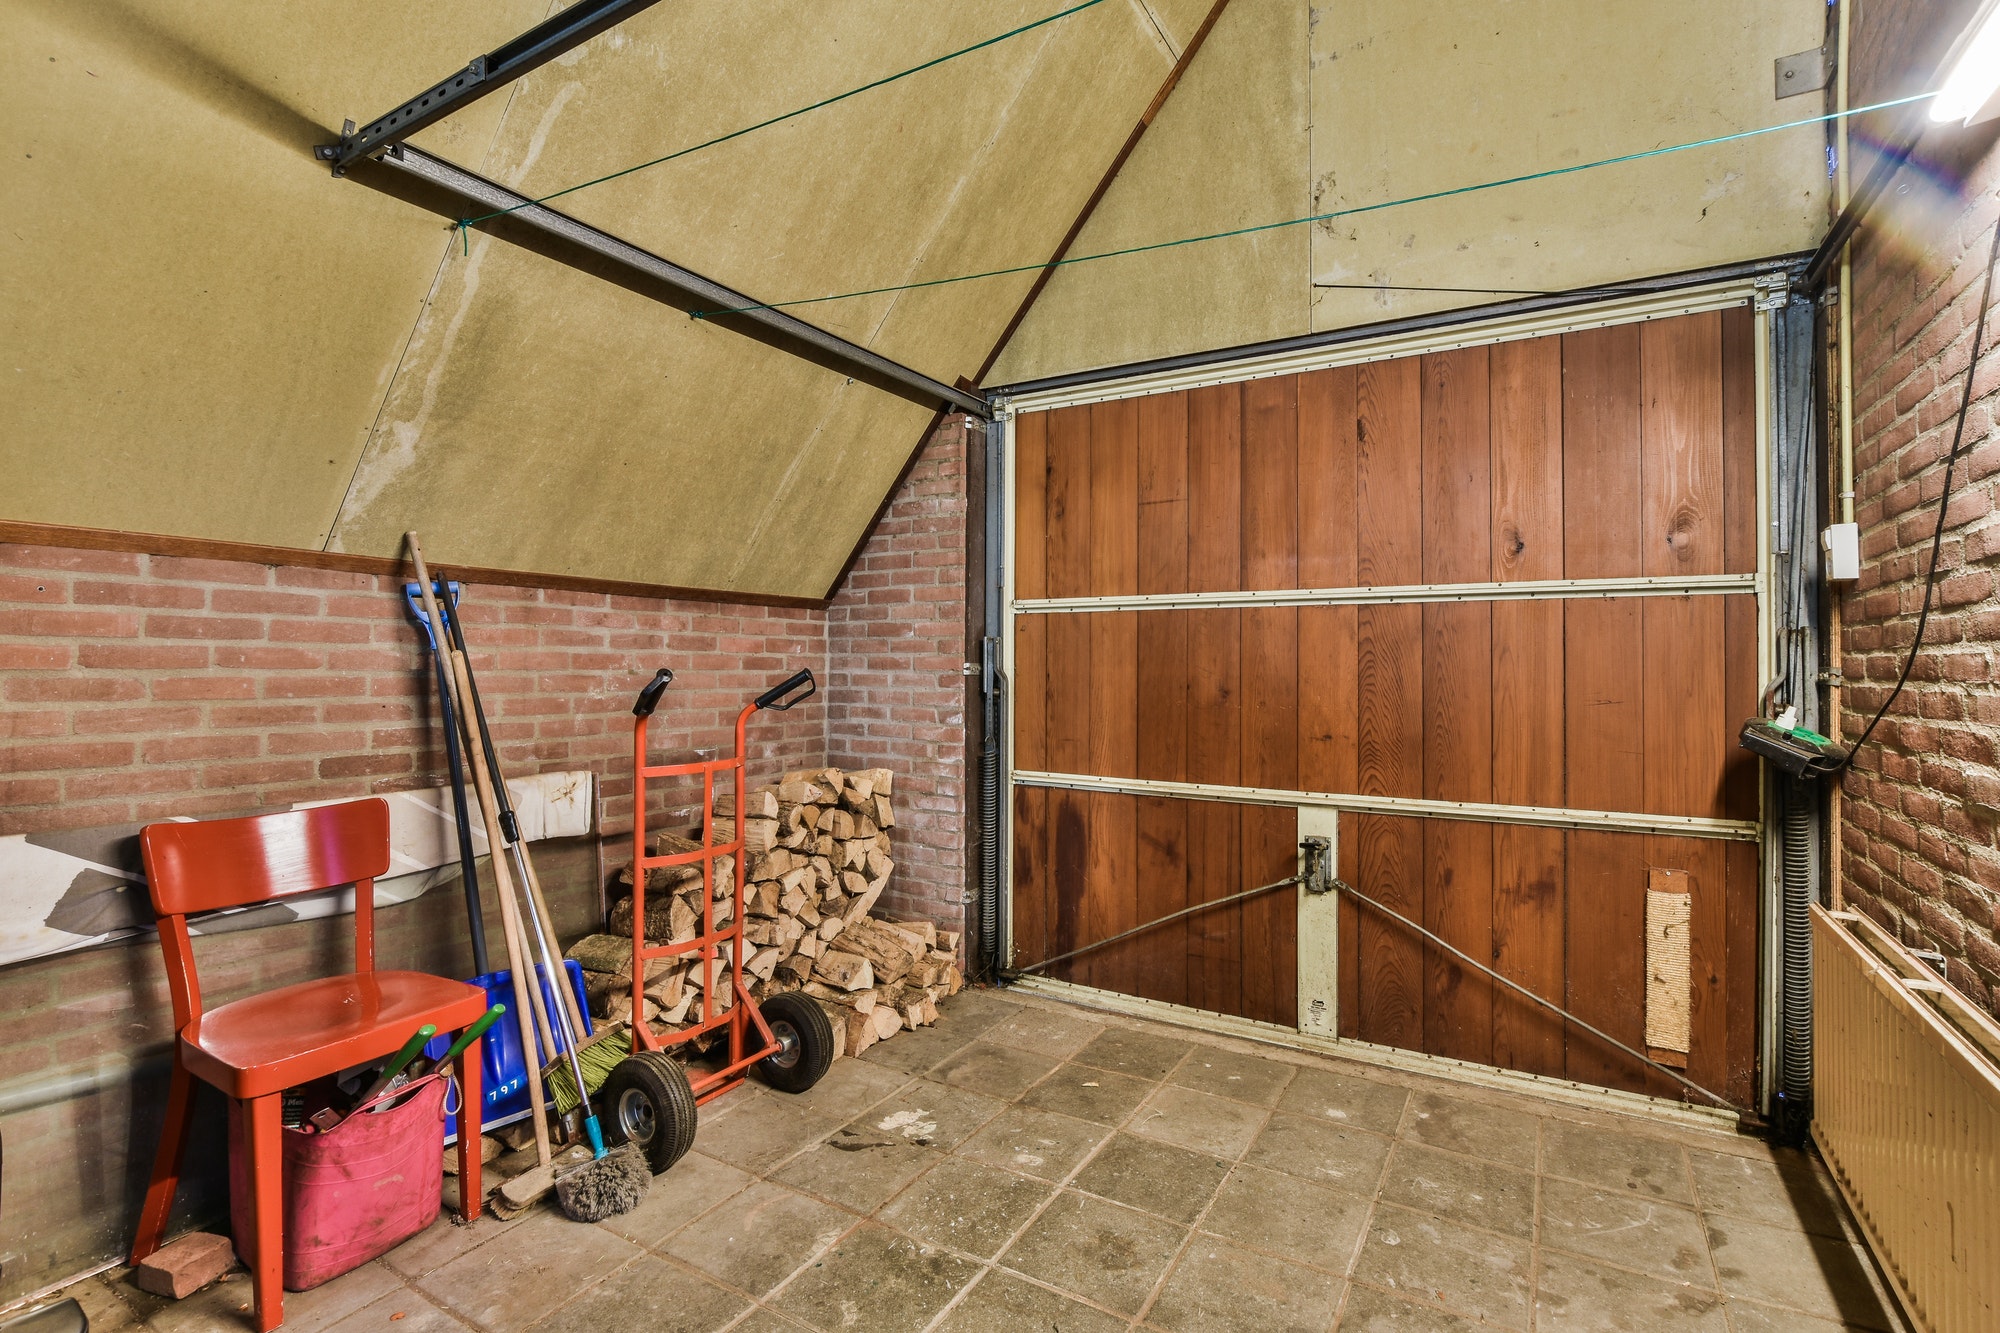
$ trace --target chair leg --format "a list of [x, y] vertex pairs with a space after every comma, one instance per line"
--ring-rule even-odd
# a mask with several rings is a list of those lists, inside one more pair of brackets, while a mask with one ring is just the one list
[[182, 1065], [177, 1042], [172, 1063], [166, 1110], [152, 1171], [130, 1257], [135, 1265], [159, 1249], [163, 1242], [175, 1198], [190, 1127], [193, 1086], [193, 1078]]
[[268, 1333], [283, 1321], [283, 1222], [281, 1094], [273, 1094], [245, 1101], [243, 1122], [250, 1176], [252, 1253], [245, 1256], [253, 1271], [257, 1333]]
[[483, 1118], [482, 1053], [483, 1039], [476, 1038], [463, 1051], [456, 1062], [461, 1104], [457, 1119], [457, 1145], [461, 1201], [460, 1215], [467, 1223], [478, 1217], [483, 1208], [481, 1126]]

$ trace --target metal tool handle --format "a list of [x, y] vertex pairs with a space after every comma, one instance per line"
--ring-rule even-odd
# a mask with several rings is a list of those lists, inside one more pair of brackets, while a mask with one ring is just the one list
[[[816, 693], [816, 683], [810, 668], [802, 669], [790, 678], [758, 697], [754, 702], [755, 708], [775, 711], [786, 711]], [[804, 692], [788, 699], [786, 695], [804, 686]]]
[[649, 717], [654, 711], [667, 686], [671, 684], [675, 676], [670, 668], [662, 667], [656, 673], [653, 679], [642, 689], [632, 709], [633, 715], [639, 717]]

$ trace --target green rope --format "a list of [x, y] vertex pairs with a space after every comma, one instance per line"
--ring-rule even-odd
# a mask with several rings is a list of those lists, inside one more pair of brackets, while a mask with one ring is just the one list
[[1084, 0], [1073, 6], [963, 48], [944, 54], [909, 68], [815, 102], [639, 164], [610, 173], [501, 210], [461, 220], [454, 224], [462, 234], [474, 225], [672, 161], [865, 93], [1045, 26], [1104, 2], [1104, 0]]
[[1927, 93], [1760, 128], [1516, 176], [1301, 217], [1177, 239], [956, 276], [741, 307], [690, 312], [693, 319], [821, 303], [954, 284], [1179, 247], [1364, 214], [1417, 203], [1427, 202], [1700, 148], [1710, 147], [1911, 104], [1937, 96]]

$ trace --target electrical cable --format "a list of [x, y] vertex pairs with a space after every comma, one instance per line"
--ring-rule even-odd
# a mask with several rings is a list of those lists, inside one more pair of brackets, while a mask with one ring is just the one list
[[815, 102], [664, 155], [501, 210], [457, 221], [454, 225], [462, 234], [476, 224], [657, 166], [829, 106], [997, 44], [1100, 4], [1104, 0], [1084, 0], [1076, 5], [963, 48]]
[[961, 283], [1162, 250], [1349, 217], [1587, 171], [1826, 123], [1934, 98], [1936, 93], [1926, 93], [1744, 131], [1560, 167], [1327, 212], [1166, 241], [1154, 242], [1050, 261], [1044, 260], [962, 275], [740, 307], [691, 311], [693, 319], [815, 304]]
[[1821, 777], [1834, 777], [1853, 765], [1855, 757], [1904, 690], [1922, 646], [1935, 595], [1937, 571], [1952, 493], [1955, 466], [1960, 456], [1990, 305], [1996, 261], [2000, 261], [2000, 223], [1996, 223], [1986, 263], [1980, 302], [1976, 310], [1974, 332], [1950, 449], [1945, 456], [1946, 463], [1924, 586], [1924, 596], [1910, 648], [1904, 659], [1896, 684], [1857, 739], [1837, 761], [1818, 760], [1809, 770]]

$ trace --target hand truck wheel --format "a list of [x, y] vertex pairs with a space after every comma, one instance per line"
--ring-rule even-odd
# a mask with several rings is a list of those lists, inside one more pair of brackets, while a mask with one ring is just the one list
[[616, 1065], [596, 1098], [609, 1144], [632, 1142], [646, 1155], [652, 1174], [659, 1175], [673, 1166], [692, 1146], [697, 1128], [697, 1104], [683, 1066], [664, 1052], [650, 1051], [629, 1056]]
[[764, 1082], [780, 1091], [801, 1092], [813, 1087], [827, 1071], [833, 1058], [834, 1036], [829, 1017], [816, 1001], [798, 992], [784, 992], [766, 999], [758, 1007], [781, 1048], [756, 1065]]

